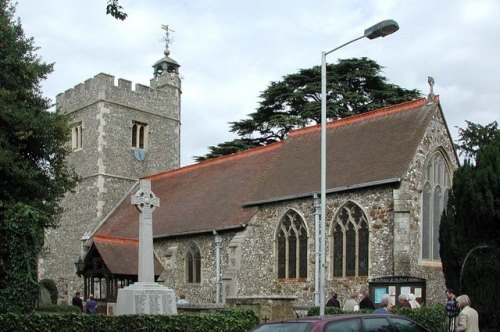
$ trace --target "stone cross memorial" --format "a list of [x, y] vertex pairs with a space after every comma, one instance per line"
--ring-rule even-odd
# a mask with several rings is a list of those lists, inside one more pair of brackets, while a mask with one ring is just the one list
[[133, 314], [161, 314], [168, 315], [177, 314], [174, 290], [154, 282], [154, 264], [153, 241], [152, 214], [155, 208], [160, 206], [159, 198], [151, 191], [151, 184], [150, 180], [140, 180], [140, 189], [131, 197], [131, 203], [136, 206], [140, 213], [139, 222], [139, 240], [138, 263], [138, 282], [124, 288], [118, 290], [117, 302], [115, 311], [116, 315]]

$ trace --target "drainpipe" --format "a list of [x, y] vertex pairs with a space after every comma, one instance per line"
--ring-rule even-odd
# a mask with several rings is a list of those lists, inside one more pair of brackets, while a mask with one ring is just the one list
[[216, 298], [215, 300], [216, 304], [220, 304], [221, 292], [221, 253], [222, 237], [218, 234], [216, 230], [212, 230], [215, 238], [216, 258]]
[[90, 231], [86, 231], [80, 240], [81, 242], [81, 247], [80, 258], [83, 259], [87, 253], [88, 251], [88, 247], [87, 243], [88, 241], [91, 237], [91, 233]]
[[315, 259], [315, 263], [314, 286], [314, 305], [319, 307], [320, 301], [319, 277], [320, 271], [320, 250], [319, 246], [320, 242], [319, 238], [320, 234], [319, 230], [320, 216], [320, 201], [318, 195], [314, 194], [313, 196], [315, 209], [314, 216], [315, 245], [315, 253], [314, 251]]

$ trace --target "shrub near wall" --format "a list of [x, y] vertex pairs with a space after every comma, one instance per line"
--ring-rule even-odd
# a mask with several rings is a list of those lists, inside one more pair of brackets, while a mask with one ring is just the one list
[[[443, 305], [435, 304], [437, 305], [423, 306], [417, 309], [399, 308], [394, 307], [391, 311], [391, 314], [405, 316], [418, 323], [432, 332], [441, 332], [446, 330], [446, 318]], [[326, 307], [325, 312], [326, 315], [343, 314], [347, 314], [343, 310], [338, 308]], [[315, 316], [319, 315], [319, 307], [313, 307], [308, 312], [307, 316]], [[371, 311], [364, 310], [356, 313], [370, 313]], [[348, 313], [352, 315], [352, 312]]]
[[418, 323], [426, 328], [430, 331], [435, 332], [439, 332], [446, 331], [446, 317], [445, 313], [444, 306], [439, 304], [429, 305], [423, 306], [417, 309], [399, 308], [392, 308], [391, 313], [407, 317]]
[[232, 332], [245, 332], [258, 325], [258, 318], [252, 310], [223, 310], [216, 313], [190, 316], [184, 315], [165, 316], [157, 315], [135, 315], [113, 316], [100, 315], [92, 316], [85, 314], [42, 314], [21, 315], [9, 313], [0, 315], [0, 331], [67, 332], [85, 332], [146, 331], [193, 332], [209, 331]]

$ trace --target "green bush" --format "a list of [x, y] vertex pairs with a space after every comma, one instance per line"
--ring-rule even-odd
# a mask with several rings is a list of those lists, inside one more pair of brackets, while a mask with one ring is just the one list
[[15, 313], [0, 314], [0, 331], [67, 332], [84, 332], [97, 331], [102, 332], [125, 331], [150, 331], [191, 332], [211, 331], [226, 332], [242, 332], [247, 331], [258, 325], [259, 321], [253, 310], [238, 310], [224, 310], [211, 314], [166, 316], [156, 315], [138, 315], [108, 316], [99, 314], [94, 316], [80, 313], [54, 314], [49, 315], [36, 313], [27, 315], [13, 314]]
[[[399, 308], [394, 307], [390, 313], [408, 317], [423, 326], [432, 332], [441, 332], [446, 330], [446, 319], [443, 305], [435, 304], [437, 305], [423, 306], [417, 309]], [[325, 315], [352, 314], [352, 312], [345, 312], [339, 308], [325, 307]], [[307, 316], [315, 316], [319, 315], [319, 307], [312, 307], [308, 312]], [[370, 313], [372, 310], [364, 310], [355, 313]]]
[[417, 309], [401, 308], [396, 308], [396, 307], [391, 310], [391, 313], [396, 314], [407, 317], [425, 327], [432, 332], [440, 332], [446, 330], [446, 317], [445, 313], [444, 306], [440, 304], [433, 305], [423, 306]]
[[56, 284], [52, 279], [43, 279], [39, 281], [39, 285], [45, 288], [49, 291], [52, 304], [57, 304], [58, 294], [58, 292]]
[[36, 312], [39, 313], [70, 313], [74, 312], [75, 313], [79, 313], [80, 309], [76, 306], [63, 304], [64, 305], [54, 305], [41, 307], [37, 308]]

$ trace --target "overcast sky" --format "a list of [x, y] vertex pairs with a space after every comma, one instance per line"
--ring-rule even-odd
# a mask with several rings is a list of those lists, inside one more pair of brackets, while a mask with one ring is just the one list
[[458, 139], [456, 127], [465, 127], [465, 120], [485, 125], [500, 118], [500, 43], [500, 0], [404, 0], [324, 0], [255, 0], [251, 1], [223, 0], [120, 0], [129, 17], [123, 22], [104, 14], [107, 0], [18, 0], [17, 11], [27, 36], [34, 36], [39, 53], [46, 62], [55, 62], [55, 70], [43, 84], [43, 94], [55, 101], [56, 95], [101, 72], [147, 85], [152, 77], [152, 64], [163, 57], [164, 44], [161, 40], [164, 35], [161, 25], [166, 23], [174, 30], [170, 56], [181, 65], [182, 89], [181, 165], [193, 164], [193, 156], [208, 153], [207, 147], [235, 138], [229, 131], [228, 122], [240, 120], [257, 108], [260, 93], [268, 84], [300, 69], [319, 65], [321, 51], [327, 51], [363, 34], [364, 29], [382, 20], [391, 18], [399, 22], [400, 30], [393, 35], [373, 40], [363, 39], [329, 55], [328, 62], [336, 62], [338, 58], [368, 57], [382, 65], [389, 81], [408, 89], [417, 89], [426, 95], [429, 91], [427, 76], [433, 76], [435, 80], [434, 92], [439, 95], [446, 119], [454, 139]]

